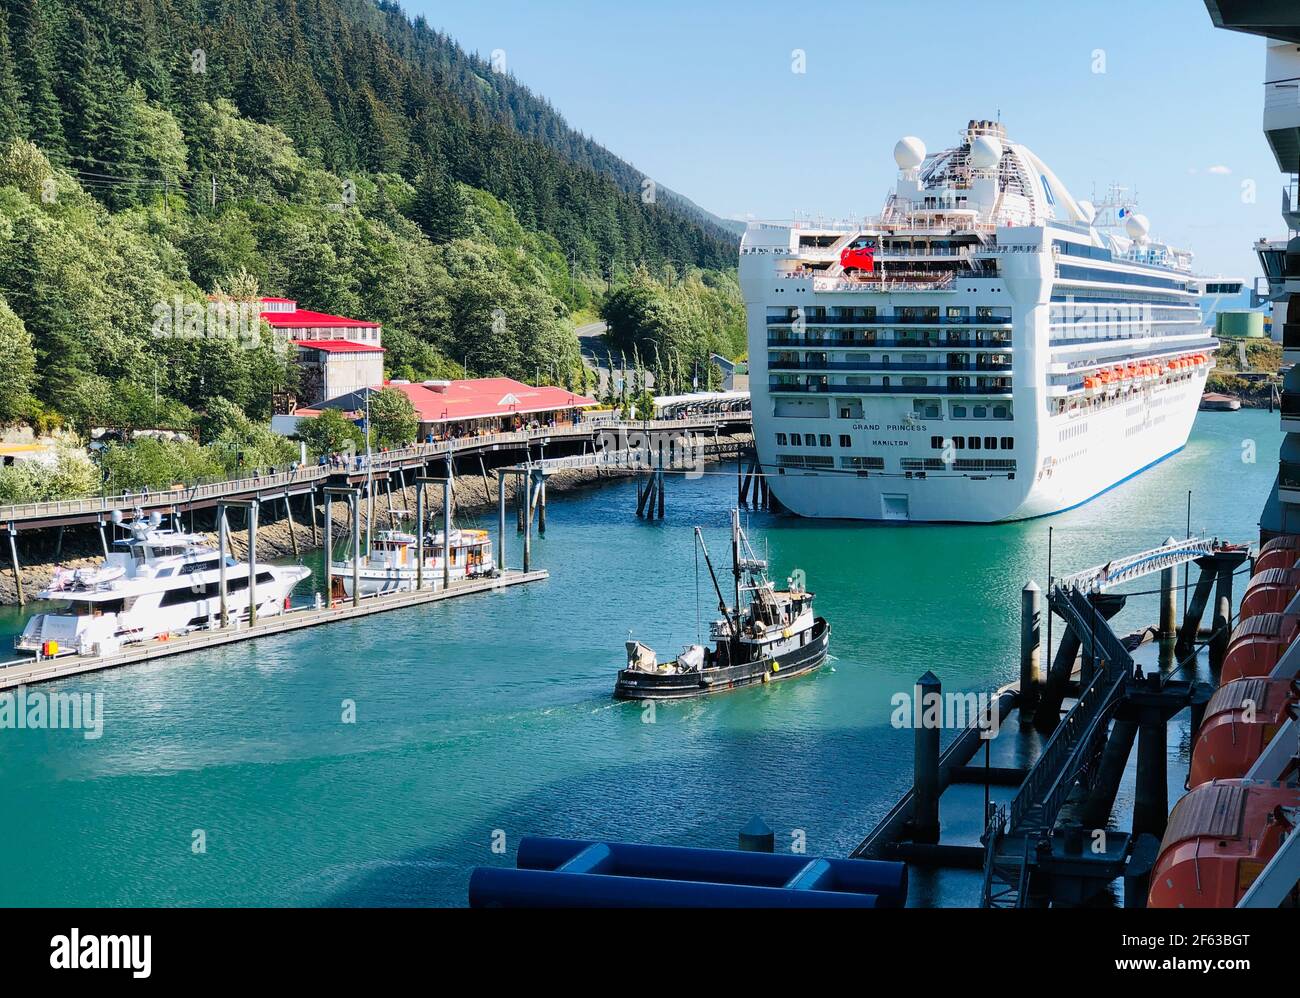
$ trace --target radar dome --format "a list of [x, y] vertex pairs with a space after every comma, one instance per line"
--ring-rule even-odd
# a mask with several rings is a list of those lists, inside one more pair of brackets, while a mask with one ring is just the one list
[[1096, 209], [1092, 202], [1087, 200], [1082, 200], [1078, 202], [1078, 206], [1085, 222], [1090, 223], [1096, 218]]
[[922, 140], [913, 136], [906, 136], [898, 141], [894, 150], [894, 157], [899, 169], [912, 169], [919, 166], [924, 160], [926, 155], [926, 147]]
[[998, 165], [1002, 156], [1003, 148], [998, 139], [988, 135], [979, 135], [972, 141], [968, 161], [971, 167], [978, 169], [989, 169]]
[[1138, 242], [1145, 241], [1150, 228], [1149, 221], [1145, 215], [1138, 213], [1128, 215], [1125, 225], [1125, 229], [1130, 238]]

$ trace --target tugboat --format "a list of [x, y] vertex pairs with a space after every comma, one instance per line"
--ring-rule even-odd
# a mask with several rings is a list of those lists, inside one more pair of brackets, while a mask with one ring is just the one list
[[636, 640], [627, 641], [627, 666], [619, 671], [614, 692], [617, 699], [648, 700], [696, 697], [800, 676], [817, 669], [826, 659], [831, 628], [825, 619], [813, 615], [813, 596], [792, 579], [785, 590], [778, 590], [767, 577], [767, 561], [756, 558], [740, 525], [739, 510], [732, 510], [732, 546], [735, 599], [734, 608], [727, 605], [699, 526], [694, 533], [707, 565], [722, 617], [711, 623], [710, 635], [715, 647], [692, 644], [670, 662], [659, 662], [653, 650]]

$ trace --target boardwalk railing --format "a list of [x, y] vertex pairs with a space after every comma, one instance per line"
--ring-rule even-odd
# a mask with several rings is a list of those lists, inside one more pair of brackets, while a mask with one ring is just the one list
[[[319, 481], [340, 473], [355, 474], [366, 470], [365, 458], [359, 454], [343, 466], [311, 464], [263, 474], [154, 491], [0, 506], [0, 523], [110, 513], [114, 510], [165, 509], [250, 493], [272, 493]], [[371, 468], [381, 472], [434, 458], [509, 446], [517, 446], [559, 438], [587, 437], [603, 429], [670, 431], [709, 428], [747, 418], [748, 413], [721, 413], [667, 420], [624, 421], [612, 416], [593, 416], [575, 424], [450, 439], [373, 453]]]

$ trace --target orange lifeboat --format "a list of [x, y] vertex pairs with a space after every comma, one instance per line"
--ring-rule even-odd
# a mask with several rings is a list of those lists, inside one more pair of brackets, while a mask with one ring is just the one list
[[1295, 680], [1250, 678], [1235, 680], [1219, 688], [1209, 700], [1202, 723], [1197, 731], [1189, 775], [1189, 786], [1198, 786], [1212, 780], [1244, 777], [1252, 765], [1295, 711], [1300, 692]]
[[1267, 676], [1272, 670], [1295, 638], [1300, 620], [1296, 616], [1277, 613], [1263, 613], [1241, 621], [1233, 631], [1220, 671], [1220, 685], [1242, 678]]
[[1243, 596], [1238, 619], [1244, 620], [1262, 613], [1283, 613], [1300, 589], [1300, 568], [1272, 568], [1257, 572], [1250, 580]]
[[1262, 546], [1255, 565], [1256, 573], [1275, 568], [1291, 568], [1300, 562], [1300, 535], [1284, 535], [1271, 539]]
[[1300, 806], [1300, 788], [1272, 782], [1236, 780], [1216, 780], [1191, 790], [1174, 806], [1150, 880], [1149, 908], [1233, 908], [1276, 852], [1293, 825], [1284, 810]]

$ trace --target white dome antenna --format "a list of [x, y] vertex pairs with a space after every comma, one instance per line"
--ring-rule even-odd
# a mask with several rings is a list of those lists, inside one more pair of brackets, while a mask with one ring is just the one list
[[1002, 143], [994, 136], [981, 134], [972, 140], [967, 163], [974, 169], [990, 169], [995, 167], [1000, 163], [1003, 153]]
[[905, 136], [897, 142], [894, 151], [894, 156], [897, 166], [902, 170], [910, 170], [920, 166], [926, 156], [926, 146], [922, 140], [914, 136]]
[[1127, 218], [1125, 224], [1125, 231], [1135, 242], [1144, 243], [1150, 230], [1150, 224], [1148, 218], [1140, 213], [1130, 213]]

